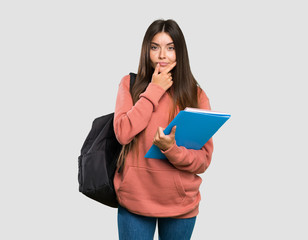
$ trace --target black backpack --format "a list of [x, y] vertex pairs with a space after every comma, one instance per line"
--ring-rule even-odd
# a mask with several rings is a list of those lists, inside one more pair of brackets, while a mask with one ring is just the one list
[[[118, 203], [115, 192], [113, 182], [117, 164], [117, 160], [123, 146], [116, 139], [113, 126], [114, 113], [111, 113], [94, 119], [91, 130], [85, 140], [81, 149], [81, 154], [78, 158], [78, 173], [79, 191], [88, 197], [108, 206], [116, 208], [118, 207]], [[130, 90], [135, 82], [136, 74], [130, 72]]]

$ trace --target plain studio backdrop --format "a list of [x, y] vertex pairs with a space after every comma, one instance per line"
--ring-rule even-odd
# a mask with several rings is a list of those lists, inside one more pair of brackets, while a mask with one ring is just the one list
[[307, 132], [308, 28], [307, 6], [300, 0], [218, 1], [78, 1], [30, 1], [1, 1], [0, 6], [1, 154], [1, 239], [117, 239], [117, 210], [103, 206], [78, 192], [77, 170], [77, 157], [94, 118], [114, 111], [117, 90], [122, 77], [138, 68], [142, 40], [148, 27], [156, 18], [173, 19], [178, 22], [184, 34], [188, 48], [191, 67], [193, 74], [210, 99], [213, 110], [231, 113], [231, 118], [214, 137], [214, 152], [211, 165], [202, 176], [200, 209], [192, 239], [208, 239], [213, 240], [230, 239], [308, 239], [307, 226], [308, 219], [307, 202]]

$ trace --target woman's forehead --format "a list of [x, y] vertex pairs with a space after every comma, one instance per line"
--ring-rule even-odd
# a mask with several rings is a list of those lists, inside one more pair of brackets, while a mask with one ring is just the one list
[[169, 34], [164, 32], [159, 32], [161, 33], [157, 33], [153, 38], [151, 42], [156, 43], [160, 45], [168, 45], [173, 43], [173, 41]]

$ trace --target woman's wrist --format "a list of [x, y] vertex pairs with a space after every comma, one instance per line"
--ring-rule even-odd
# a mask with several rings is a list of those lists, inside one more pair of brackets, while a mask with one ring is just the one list
[[168, 144], [168, 146], [164, 148], [161, 148], [159, 149], [165, 152], [169, 150], [175, 143], [175, 141], [171, 142], [173, 143]]

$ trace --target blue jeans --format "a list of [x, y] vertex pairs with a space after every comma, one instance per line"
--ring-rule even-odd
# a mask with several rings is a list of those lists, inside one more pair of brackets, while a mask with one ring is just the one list
[[139, 215], [134, 214], [130, 212], [123, 207], [119, 206], [118, 211], [118, 228], [119, 240], [153, 240], [154, 235], [156, 226], [156, 222], [158, 222], [158, 235], [160, 240], [188, 240], [190, 239], [195, 225], [196, 217], [190, 218], [181, 219], [171, 218], [163, 218], [147, 217]]

